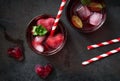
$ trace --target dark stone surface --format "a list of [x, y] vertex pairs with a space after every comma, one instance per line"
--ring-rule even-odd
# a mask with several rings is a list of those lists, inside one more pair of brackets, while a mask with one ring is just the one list
[[[98, 62], [96, 62], [85, 67], [82, 66], [81, 63], [83, 61], [90, 58], [105, 52], [109, 50], [111, 50], [120, 46], [120, 43], [118, 43], [111, 45], [103, 47], [89, 51], [87, 51], [86, 46], [92, 44], [103, 41], [119, 37], [120, 35], [120, 1], [116, 0], [107, 0], [105, 1], [107, 5], [107, 19], [105, 23], [100, 29], [93, 33], [89, 34], [83, 34], [76, 31], [72, 28], [67, 20], [65, 13], [65, 9], [64, 11], [61, 19], [63, 20], [65, 25], [68, 30], [68, 38], [67, 42], [64, 47], [60, 52], [55, 55], [49, 57], [45, 57], [35, 54], [28, 46], [26, 40], [25, 34], [28, 22], [34, 17], [41, 14], [45, 13], [55, 15], [59, 7], [61, 0], [0, 0], [0, 25], [4, 25], [0, 27], [0, 81], [120, 81], [120, 53], [117, 53], [114, 55], [104, 59]], [[21, 40], [24, 46], [25, 52], [25, 60], [22, 62], [18, 62], [11, 58], [7, 56], [7, 49], [16, 44], [5, 38], [3, 30], [4, 26], [8, 34], [11, 38], [15, 39], [19, 39]], [[44, 80], [40, 78], [35, 74], [34, 70], [34, 66], [37, 64], [47, 64], [45, 63], [50, 63], [53, 65], [54, 69], [53, 73], [46, 79]]]

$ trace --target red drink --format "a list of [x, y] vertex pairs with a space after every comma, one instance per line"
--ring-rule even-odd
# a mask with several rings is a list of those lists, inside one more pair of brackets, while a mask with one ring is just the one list
[[103, 1], [104, 0], [70, 0], [68, 5], [67, 8], [67, 15], [68, 19], [73, 27], [81, 31], [82, 32], [87, 33], [92, 32], [96, 30], [101, 27], [101, 26], [105, 21], [106, 18], [105, 5]]
[[[55, 31], [54, 36], [49, 36], [52, 26], [54, 22], [54, 18], [52, 16], [48, 15], [40, 15], [42, 16], [38, 16], [33, 19], [29, 24], [27, 30], [27, 41], [29, 45], [32, 49], [34, 51], [39, 54], [46, 55], [52, 55], [60, 51], [63, 47], [66, 41], [66, 29], [64, 27], [62, 22], [60, 20], [58, 26]], [[41, 28], [42, 26], [42, 29], [39, 30], [39, 28]], [[34, 31], [35, 31], [37, 31], [35, 33]], [[39, 33], [38, 34], [36, 33], [37, 32]], [[40, 34], [39, 32], [41, 32]], [[36, 30], [35, 29], [36, 27]], [[46, 31], [43, 31], [44, 30]]]

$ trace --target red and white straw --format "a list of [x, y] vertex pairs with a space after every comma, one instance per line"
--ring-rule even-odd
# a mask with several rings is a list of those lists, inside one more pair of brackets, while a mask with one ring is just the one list
[[111, 44], [115, 43], [120, 42], [120, 36], [119, 38], [110, 40], [108, 41], [96, 44], [87, 46], [88, 51], [89, 50], [100, 47]]
[[52, 29], [50, 33], [50, 37], [51, 36], [53, 35], [56, 28], [60, 19], [61, 15], [67, 1], [68, 0], [62, 0], [58, 13], [54, 22]]
[[99, 60], [109, 56], [114, 54], [118, 52], [120, 52], [120, 47], [119, 47], [115, 49], [105, 53], [95, 57], [86, 61], [82, 62], [82, 65], [87, 65], [91, 63]]

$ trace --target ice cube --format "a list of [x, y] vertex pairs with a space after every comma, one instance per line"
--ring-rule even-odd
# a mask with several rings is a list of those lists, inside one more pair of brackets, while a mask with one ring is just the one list
[[43, 52], [44, 51], [44, 47], [41, 45], [37, 45], [36, 44], [35, 49], [41, 52]]
[[85, 6], [81, 6], [79, 7], [78, 7], [76, 11], [79, 17], [83, 19], [81, 20], [84, 20], [88, 18], [91, 14], [90, 10]]
[[102, 14], [95, 12], [90, 16], [89, 22], [90, 24], [96, 26], [100, 24], [102, 19]]
[[45, 36], [36, 36], [33, 41], [33, 42], [38, 43], [42, 43], [45, 38]]

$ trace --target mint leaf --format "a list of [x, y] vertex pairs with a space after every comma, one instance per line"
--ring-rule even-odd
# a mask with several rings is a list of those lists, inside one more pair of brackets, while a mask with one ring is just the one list
[[81, 0], [82, 5], [88, 5], [91, 1], [92, 0]]
[[32, 28], [33, 35], [34, 35], [37, 36], [35, 35], [43, 36], [48, 32], [46, 28], [41, 25], [37, 26], [33, 26], [33, 30]]

